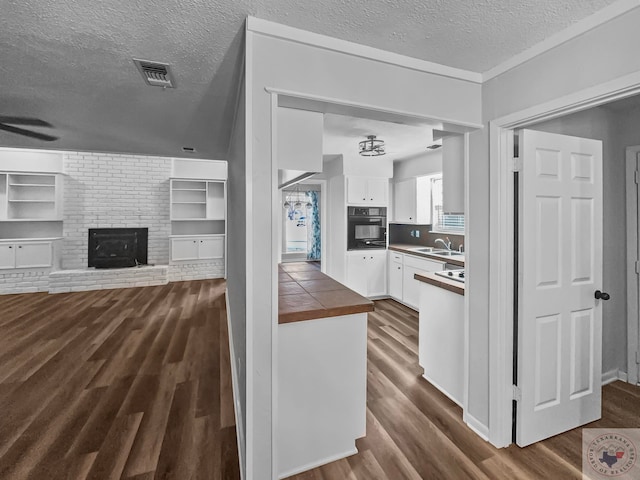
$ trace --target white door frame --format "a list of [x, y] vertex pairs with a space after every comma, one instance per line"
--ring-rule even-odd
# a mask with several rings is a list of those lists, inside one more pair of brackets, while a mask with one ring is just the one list
[[[289, 97], [323, 103], [369, 110], [419, 119], [442, 122], [459, 129], [464, 136], [465, 148], [464, 162], [465, 178], [465, 211], [469, 210], [468, 180], [469, 168], [469, 131], [482, 129], [484, 125], [465, 122], [452, 122], [451, 120], [384, 108], [345, 100], [320, 96], [312, 94], [269, 87], [265, 87], [265, 91], [270, 94], [271, 114], [271, 145], [272, 171], [271, 179], [272, 225], [278, 225], [281, 206], [278, 184], [277, 153], [277, 111], [279, 104], [279, 96]], [[278, 245], [278, 249], [271, 252], [272, 270], [272, 286], [271, 290], [272, 302], [272, 348], [271, 363], [272, 409], [271, 413], [272, 427], [271, 435], [272, 441], [272, 472], [273, 478], [278, 478], [277, 441], [278, 409], [278, 374], [277, 370], [278, 358], [278, 282], [277, 278], [278, 252], [280, 248], [279, 237], [280, 233], [276, 227], [272, 232], [272, 239], [273, 245]], [[485, 439], [486, 435], [474, 428], [473, 421], [468, 416], [468, 386], [469, 378], [468, 357], [469, 349], [468, 345], [469, 335], [469, 295], [464, 295], [464, 350], [465, 366], [463, 404], [463, 420], [469, 424], [471, 428]], [[322, 256], [322, 272], [326, 263], [326, 238], [323, 234]], [[321, 221], [326, 221], [327, 215], [326, 201]], [[468, 253], [472, 248], [465, 239], [465, 249]], [[468, 238], [468, 222], [465, 222], [465, 238]], [[323, 199], [326, 199], [327, 195], [322, 195]]]
[[640, 71], [631, 74], [489, 121], [490, 149], [490, 230], [489, 321], [489, 441], [497, 447], [505, 447], [511, 444], [513, 391], [512, 387], [513, 321], [513, 274], [514, 268], [513, 251], [513, 204], [514, 192], [512, 175], [514, 171], [513, 156], [513, 130], [524, 126], [577, 112], [640, 93]]
[[637, 189], [635, 174], [637, 167], [637, 160], [640, 154], [640, 146], [628, 146], [626, 150], [626, 228], [627, 250], [627, 351], [627, 378], [629, 383], [638, 384], [640, 380], [639, 369], [636, 358], [636, 352], [640, 350], [639, 339], [639, 323], [640, 319], [639, 302], [640, 279], [632, 263], [638, 260], [639, 225], [637, 220], [639, 215]]

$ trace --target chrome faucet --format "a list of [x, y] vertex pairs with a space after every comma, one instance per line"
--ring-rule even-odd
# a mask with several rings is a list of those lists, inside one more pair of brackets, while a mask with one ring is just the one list
[[440, 238], [435, 239], [434, 244], [441, 242], [445, 248], [445, 249], [450, 251], [451, 249], [451, 245], [452, 245], [450, 240], [449, 237], [445, 237], [446, 239], [446, 241]]

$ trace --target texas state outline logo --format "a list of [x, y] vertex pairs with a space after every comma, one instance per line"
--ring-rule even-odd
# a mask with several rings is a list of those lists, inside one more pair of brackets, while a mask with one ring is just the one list
[[617, 478], [621, 479], [640, 479], [640, 465], [637, 466], [637, 445], [640, 438], [640, 429], [583, 429], [583, 477], [589, 479]]

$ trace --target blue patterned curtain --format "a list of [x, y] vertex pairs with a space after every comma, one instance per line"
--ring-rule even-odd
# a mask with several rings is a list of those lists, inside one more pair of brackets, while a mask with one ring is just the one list
[[308, 237], [308, 247], [307, 260], [321, 260], [321, 230], [319, 210], [319, 203], [318, 201], [319, 193], [315, 191], [308, 191], [306, 194], [312, 206], [309, 210], [307, 227]]

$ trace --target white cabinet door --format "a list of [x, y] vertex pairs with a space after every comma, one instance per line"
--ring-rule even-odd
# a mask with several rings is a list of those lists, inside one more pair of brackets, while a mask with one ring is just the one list
[[199, 258], [198, 249], [199, 251], [199, 240], [195, 238], [173, 238], [171, 241], [172, 251], [171, 258], [178, 261], [183, 260], [195, 260]]
[[387, 193], [389, 180], [386, 178], [368, 178], [367, 181], [367, 194], [365, 198], [367, 198], [367, 202], [372, 204], [376, 206], [386, 206], [388, 201], [388, 197]]
[[367, 179], [363, 177], [347, 177], [347, 204], [363, 204], [370, 203], [367, 199]]
[[443, 270], [446, 262], [439, 262], [411, 255], [404, 255], [403, 280], [403, 302], [418, 311], [420, 303], [420, 282], [414, 278], [414, 274], [419, 273], [424, 273]]
[[15, 264], [16, 268], [24, 268], [47, 267], [52, 265], [52, 242], [36, 242], [32, 243], [15, 244]]
[[389, 286], [388, 288], [390, 296], [402, 302], [403, 271], [402, 254], [393, 251], [389, 251], [388, 272], [389, 270], [388, 281]]
[[367, 256], [367, 260], [368, 296], [381, 296], [386, 295], [387, 291], [386, 286], [386, 251], [376, 251]]
[[212, 238], [202, 238], [198, 240], [199, 244], [199, 259], [208, 259], [223, 258], [224, 254], [224, 239], [221, 237], [216, 237]]
[[397, 182], [394, 186], [394, 221], [404, 223], [415, 223], [416, 219], [416, 179], [414, 178], [409, 179]]
[[347, 286], [358, 293], [366, 297], [368, 293], [367, 264], [367, 256], [363, 253], [351, 253], [347, 255]]
[[15, 245], [11, 244], [0, 244], [0, 268], [4, 269], [9, 268], [15, 268]]

